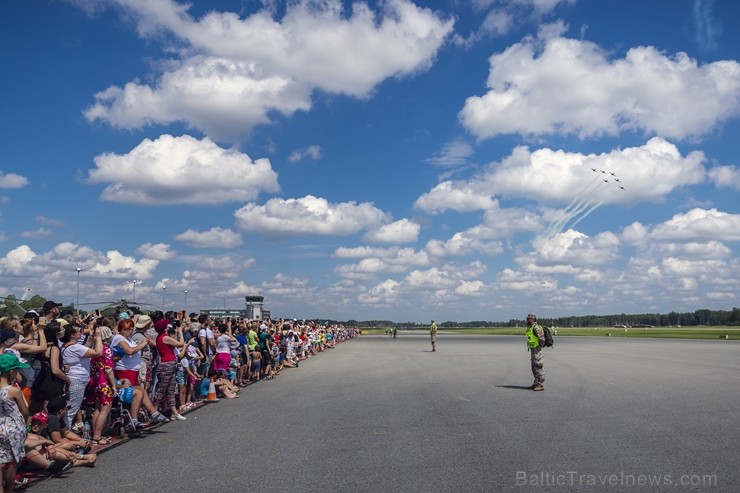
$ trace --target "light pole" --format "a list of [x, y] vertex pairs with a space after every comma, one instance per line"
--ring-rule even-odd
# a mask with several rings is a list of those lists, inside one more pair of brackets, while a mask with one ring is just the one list
[[226, 311], [226, 306], [227, 298], [228, 297], [224, 296], [224, 311]]
[[187, 295], [188, 291], [186, 290], [183, 291], [184, 295], [184, 310], [187, 315]]
[[162, 289], [163, 294], [162, 303], [162, 310], [164, 313], [165, 307], [165, 294], [166, 286], [163, 286]]
[[78, 267], [77, 269], [76, 267], [77, 277], [77, 295], [75, 308], [78, 312], [79, 310], [79, 287], [80, 277], [80, 273], [83, 269]]
[[133, 286], [132, 301], [132, 303], [135, 303], [135, 289], [136, 285], [139, 281], [134, 279], [132, 282]]

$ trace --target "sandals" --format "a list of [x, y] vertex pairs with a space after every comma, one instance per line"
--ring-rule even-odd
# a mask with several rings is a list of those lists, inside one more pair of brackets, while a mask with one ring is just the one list
[[100, 438], [92, 438], [91, 440], [92, 444], [97, 445], [107, 445], [112, 443], [112, 439], [109, 437], [102, 437]]

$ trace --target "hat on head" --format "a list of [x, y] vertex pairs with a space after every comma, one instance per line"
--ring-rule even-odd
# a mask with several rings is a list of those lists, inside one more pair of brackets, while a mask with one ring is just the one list
[[166, 319], [161, 319], [154, 323], [154, 328], [157, 333], [160, 334], [166, 331], [170, 322]]
[[43, 423], [47, 423], [48, 421], [48, 415], [44, 412], [38, 412], [31, 416], [31, 420], [33, 421], [37, 421]]
[[119, 313], [118, 318], [120, 320], [130, 319], [130, 317], [129, 313], [124, 311]]
[[99, 331], [103, 340], [110, 339], [112, 336], [112, 331], [109, 327], [105, 326], [100, 326]]
[[21, 362], [17, 356], [13, 354], [6, 352], [0, 356], [0, 373], [8, 372], [15, 369], [28, 368], [30, 365], [24, 362]]
[[143, 328], [147, 326], [148, 324], [152, 322], [151, 316], [147, 315], [140, 315], [135, 325], [137, 329], [138, 328]]
[[44, 312], [48, 312], [52, 310], [53, 308], [57, 307], [61, 307], [62, 305], [61, 303], [57, 303], [53, 301], [46, 301], [43, 306], [43, 310]]
[[35, 310], [28, 310], [23, 316], [24, 319], [32, 319], [37, 318], [41, 315]]
[[531, 318], [536, 320], [537, 318], [536, 314], [531, 313], [527, 315], [527, 318]]
[[59, 396], [51, 399], [47, 404], [47, 411], [50, 413], [56, 413], [61, 410], [68, 406], [67, 401], [63, 396]]
[[62, 329], [63, 328], [70, 323], [65, 319], [61, 318], [58, 318], [54, 320], [61, 325]]

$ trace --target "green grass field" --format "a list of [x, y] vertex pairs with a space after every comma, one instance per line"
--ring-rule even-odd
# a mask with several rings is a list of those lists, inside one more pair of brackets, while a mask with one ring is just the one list
[[[589, 328], [558, 328], [553, 332], [554, 337], [571, 336], [614, 337], [647, 338], [711, 339], [725, 339], [725, 334], [729, 340], [740, 340], [740, 327], [694, 327], [638, 328], [623, 328], [591, 327]], [[454, 329], [440, 328], [439, 333], [460, 334], [497, 335], [524, 335], [524, 328], [471, 328]], [[385, 335], [385, 328], [378, 329], [364, 329], [362, 333], [370, 335]], [[400, 330], [398, 334], [402, 337], [404, 331]]]

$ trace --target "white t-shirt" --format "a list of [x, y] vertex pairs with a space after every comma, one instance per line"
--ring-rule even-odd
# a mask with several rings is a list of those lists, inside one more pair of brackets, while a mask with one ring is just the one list
[[[139, 351], [131, 355], [125, 355], [115, 363], [115, 370], [123, 370], [138, 371], [141, 367], [141, 352]], [[111, 347], [123, 345], [127, 344], [129, 347], [133, 348], [138, 345], [134, 340], [125, 338], [119, 334], [115, 334], [111, 340]]]
[[230, 353], [230, 337], [226, 334], [222, 334], [217, 338], [216, 343], [217, 343], [216, 348], [216, 353]]
[[211, 342], [214, 338], [213, 332], [210, 328], [204, 327], [199, 331], [198, 336], [200, 345], [200, 338], [205, 336], [206, 340], [206, 347], [202, 349], [208, 353], [212, 353]]
[[79, 379], [88, 379], [90, 375], [90, 358], [83, 357], [89, 348], [86, 346], [78, 344], [72, 344], [61, 349], [63, 364], [69, 366], [69, 371], [66, 373], [71, 377]]

